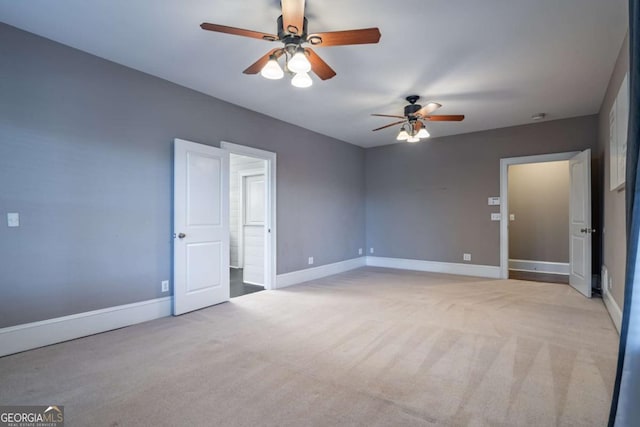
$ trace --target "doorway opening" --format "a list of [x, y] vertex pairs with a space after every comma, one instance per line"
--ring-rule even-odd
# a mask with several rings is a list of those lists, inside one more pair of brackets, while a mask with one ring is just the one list
[[569, 160], [547, 162], [516, 164], [508, 166], [508, 213], [509, 245], [508, 278], [516, 279], [569, 284], [569, 209], [570, 189]]
[[221, 147], [229, 152], [229, 221], [230, 297], [233, 298], [267, 289], [275, 289], [275, 154], [265, 151], [226, 142], [222, 142]]
[[[589, 298], [592, 294], [592, 262], [591, 257], [592, 233], [596, 231], [591, 226], [591, 151], [588, 149], [581, 152], [574, 152], [527, 156], [500, 159], [500, 278], [509, 279], [510, 270], [532, 270], [528, 273], [548, 273], [557, 276], [566, 272], [566, 262], [538, 262], [534, 260], [511, 258], [510, 246], [514, 244], [510, 235], [510, 224], [518, 221], [520, 214], [527, 216], [536, 213], [525, 210], [535, 211], [539, 206], [544, 205], [549, 195], [544, 191], [538, 193], [531, 206], [519, 212], [509, 212], [514, 206], [510, 203], [509, 176], [516, 171], [514, 166], [568, 161], [568, 204], [569, 208], [568, 225], [561, 233], [568, 245], [568, 277], [570, 286]], [[529, 240], [540, 236], [540, 229], [524, 230]], [[556, 166], [561, 170], [563, 165], [559, 162]], [[530, 245], [526, 238], [522, 245]], [[542, 178], [536, 178], [539, 182]], [[518, 227], [514, 225], [514, 231]]]

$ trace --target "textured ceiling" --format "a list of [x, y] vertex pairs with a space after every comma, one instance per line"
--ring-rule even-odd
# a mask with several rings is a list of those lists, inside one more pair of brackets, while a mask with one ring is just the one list
[[401, 114], [405, 95], [420, 94], [424, 101], [441, 102], [440, 114], [466, 114], [464, 123], [429, 123], [429, 130], [434, 137], [530, 123], [532, 113], [546, 112], [549, 120], [597, 113], [627, 27], [627, 0], [407, 0], [399, 1], [351, 0], [307, 0], [307, 15], [310, 33], [379, 26], [382, 36], [379, 44], [314, 49], [338, 73], [332, 80], [322, 81], [314, 77], [314, 85], [306, 90], [292, 87], [287, 79], [272, 81], [242, 74], [244, 69], [277, 44], [258, 40], [203, 31], [198, 24], [208, 22], [274, 33], [280, 9], [278, 0], [223, 1], [219, 0], [55, 0], [0, 0], [0, 19], [6, 23], [213, 96], [332, 137], [365, 147], [395, 143], [396, 127], [374, 133], [370, 130], [394, 120], [370, 116], [370, 113]]

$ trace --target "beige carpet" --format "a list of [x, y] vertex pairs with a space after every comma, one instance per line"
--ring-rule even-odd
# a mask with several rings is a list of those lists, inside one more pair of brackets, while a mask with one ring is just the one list
[[244, 296], [227, 303], [176, 318], [167, 318], [0, 359], [0, 404], [65, 404], [66, 426], [400, 426], [423, 425], [454, 426], [606, 426], [619, 339], [600, 299], [587, 300], [567, 285], [506, 280], [502, 281], [372, 268], [365, 268], [278, 291], [267, 291]]

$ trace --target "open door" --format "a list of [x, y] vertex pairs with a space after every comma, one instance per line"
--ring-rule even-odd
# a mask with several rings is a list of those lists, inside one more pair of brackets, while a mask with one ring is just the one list
[[229, 178], [229, 156], [228, 151], [175, 138], [174, 145], [174, 271], [173, 314], [178, 315], [229, 300], [229, 204], [228, 186]]
[[570, 159], [570, 285], [587, 297], [591, 298], [591, 288], [592, 266], [591, 262], [592, 242], [591, 234], [595, 231], [591, 227], [591, 150], [587, 149]]

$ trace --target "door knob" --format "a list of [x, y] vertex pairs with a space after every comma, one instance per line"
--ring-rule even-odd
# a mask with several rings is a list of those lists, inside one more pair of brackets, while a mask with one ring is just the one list
[[597, 231], [595, 229], [587, 228], [583, 228], [579, 230], [581, 231], [579, 232], [584, 233], [593, 233]]
[[186, 234], [183, 233], [179, 233], [178, 236], [179, 239], [182, 239], [186, 237]]

